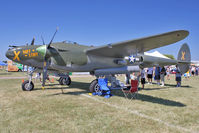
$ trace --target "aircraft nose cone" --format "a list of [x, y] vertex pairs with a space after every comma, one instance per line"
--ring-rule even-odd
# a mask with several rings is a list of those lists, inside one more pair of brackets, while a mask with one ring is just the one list
[[6, 57], [9, 59], [13, 59], [14, 58], [14, 54], [12, 50], [8, 50], [6, 53]]

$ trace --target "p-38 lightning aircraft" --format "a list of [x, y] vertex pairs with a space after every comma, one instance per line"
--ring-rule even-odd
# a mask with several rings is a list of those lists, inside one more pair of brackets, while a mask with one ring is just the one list
[[112, 77], [116, 74], [127, 74], [131, 72], [138, 72], [142, 68], [156, 66], [176, 65], [177, 64], [181, 72], [181, 73], [185, 73], [189, 68], [190, 61], [191, 59], [190, 50], [187, 44], [183, 44], [178, 54], [177, 60], [166, 58], [152, 56], [144, 54], [144, 52], [167, 45], [172, 44], [181, 40], [188, 36], [189, 32], [185, 30], [179, 30], [156, 35], [122, 42], [114, 43], [98, 47], [80, 45], [76, 43], [69, 43], [63, 42], [53, 43], [53, 39], [57, 31], [57, 29], [49, 44], [45, 44], [43, 40], [43, 45], [34, 45], [34, 37], [31, 44], [32, 45], [16, 46], [9, 46], [12, 47], [6, 53], [7, 58], [11, 59], [15, 62], [34, 67], [35, 68], [30, 74], [30, 78], [22, 84], [22, 89], [27, 91], [34, 90], [34, 85], [32, 81], [32, 73], [37, 70], [43, 71], [43, 77], [42, 88], [44, 88], [48, 72], [53, 72], [57, 74], [60, 78], [59, 82], [63, 85], [70, 85], [71, 81], [69, 75], [62, 73], [71, 72], [90, 72], [91, 75], [95, 75], [97, 79], [92, 81], [89, 88], [92, 93], [99, 90], [98, 79], [99, 77], [108, 75]]

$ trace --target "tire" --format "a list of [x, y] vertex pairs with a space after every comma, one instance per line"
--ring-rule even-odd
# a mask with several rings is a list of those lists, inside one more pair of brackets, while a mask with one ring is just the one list
[[58, 80], [60, 85], [63, 85], [62, 81], [63, 77], [60, 77], [59, 80]]
[[30, 85], [28, 89], [29, 80], [27, 80], [23, 82], [22, 85], [22, 90], [25, 91], [32, 91], [34, 89], [34, 85], [32, 81], [31, 80]]
[[90, 92], [99, 92], [100, 91], [99, 87], [100, 88], [98, 84], [98, 80], [96, 79], [92, 81], [89, 88]]
[[68, 87], [71, 83], [71, 78], [70, 77], [64, 78], [62, 77], [60, 80], [60, 84], [63, 85], [68, 85]]

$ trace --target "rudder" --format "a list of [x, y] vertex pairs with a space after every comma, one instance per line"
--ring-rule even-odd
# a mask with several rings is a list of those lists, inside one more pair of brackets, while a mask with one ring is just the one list
[[189, 46], [185, 43], [181, 46], [181, 47], [178, 53], [178, 59], [177, 57], [178, 62], [178, 66], [181, 72], [181, 74], [182, 74], [186, 73], [189, 69], [189, 67], [191, 59], [191, 55]]

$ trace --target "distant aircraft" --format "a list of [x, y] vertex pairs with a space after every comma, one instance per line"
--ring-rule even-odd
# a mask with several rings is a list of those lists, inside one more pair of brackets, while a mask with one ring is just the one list
[[185, 30], [179, 30], [161, 34], [127, 41], [115, 43], [110, 44], [98, 47], [80, 45], [76, 43], [68, 43], [64, 42], [52, 43], [57, 30], [56, 30], [49, 44], [45, 44], [43, 40], [43, 45], [34, 45], [34, 37], [30, 45], [22, 46], [9, 46], [12, 47], [6, 53], [7, 58], [19, 63], [30, 66], [35, 67], [34, 71], [30, 74], [30, 78], [22, 84], [22, 89], [27, 91], [34, 90], [34, 85], [32, 81], [32, 73], [38, 70], [43, 71], [43, 77], [42, 88], [44, 88], [47, 75], [48, 71], [56, 73], [60, 78], [59, 83], [66, 85], [70, 85], [71, 81], [69, 75], [62, 73], [67, 72], [90, 72], [91, 75], [95, 75], [97, 79], [92, 81], [89, 88], [91, 92], [99, 91], [98, 77], [110, 75], [113, 78], [115, 74], [127, 74], [134, 71], [137, 72], [142, 68], [156, 66], [162, 66], [178, 64], [181, 73], [185, 73], [189, 69], [189, 65], [191, 60], [190, 50], [187, 44], [183, 44], [178, 54], [177, 60], [169, 59], [168, 58], [156, 57], [144, 54], [144, 52], [180, 41], [181, 40], [188, 36], [189, 32]]

